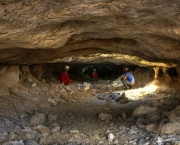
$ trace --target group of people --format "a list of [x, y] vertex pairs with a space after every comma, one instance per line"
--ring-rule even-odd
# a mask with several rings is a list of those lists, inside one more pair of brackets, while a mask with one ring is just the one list
[[[123, 70], [124, 73], [121, 77], [121, 81], [123, 84], [125, 88], [125, 90], [131, 89], [133, 86], [135, 82], [134, 76], [133, 76], [131, 72], [129, 72], [127, 67], [124, 67]], [[65, 66], [65, 67], [61, 72], [58, 77], [60, 82], [64, 84], [64, 85], [68, 85], [73, 82], [72, 81], [71, 79], [70, 79], [68, 74], [69, 66]], [[93, 69], [92, 76], [92, 78], [97, 80], [98, 79], [98, 75], [97, 74], [96, 69]]]

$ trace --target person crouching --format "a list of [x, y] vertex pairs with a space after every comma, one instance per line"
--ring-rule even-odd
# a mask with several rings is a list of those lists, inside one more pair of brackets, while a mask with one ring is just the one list
[[60, 82], [65, 85], [70, 85], [68, 84], [72, 83], [72, 80], [70, 79], [68, 74], [69, 66], [65, 66], [65, 67], [61, 72], [58, 77]]
[[121, 79], [122, 82], [125, 88], [125, 90], [131, 89], [133, 86], [135, 82], [134, 76], [127, 70], [129, 69], [125, 67], [124, 69], [123, 67], [124, 74], [122, 78]]
[[92, 78], [96, 80], [97, 78], [98, 80], [98, 76], [95, 68], [92, 73]]

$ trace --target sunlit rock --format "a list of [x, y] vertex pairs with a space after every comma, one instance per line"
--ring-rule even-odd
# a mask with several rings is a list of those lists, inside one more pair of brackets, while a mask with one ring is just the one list
[[108, 136], [108, 141], [111, 142], [114, 140], [115, 136], [111, 133], [109, 133]]

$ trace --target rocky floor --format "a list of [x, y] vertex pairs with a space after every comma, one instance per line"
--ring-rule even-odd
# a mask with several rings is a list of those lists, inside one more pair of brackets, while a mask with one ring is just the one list
[[[61, 85], [57, 80], [52, 79], [33, 83], [28, 83], [28, 82], [21, 84], [17, 87], [11, 88], [1, 88], [1, 110], [0, 114], [5, 117], [1, 117], [0, 132], [0, 144], [5, 145], [143, 145], [154, 144], [163, 145], [180, 144], [179, 114], [177, 113], [180, 109], [180, 93], [178, 89], [166, 87], [166, 86], [153, 88], [148, 86], [125, 91], [122, 86], [114, 87], [110, 81], [82, 82], [74, 82], [70, 85], [67, 86]], [[160, 127], [163, 117], [167, 119], [162, 128]], [[159, 128], [160, 133], [156, 134]], [[2, 104], [8, 104], [6, 106]]]

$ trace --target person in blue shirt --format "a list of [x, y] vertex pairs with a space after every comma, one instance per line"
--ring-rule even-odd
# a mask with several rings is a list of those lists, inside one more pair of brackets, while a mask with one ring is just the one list
[[124, 74], [122, 78], [121, 76], [121, 80], [125, 88], [125, 90], [131, 89], [133, 86], [135, 82], [134, 75], [133, 77], [132, 73], [129, 72], [127, 67], [125, 67], [123, 68]]

